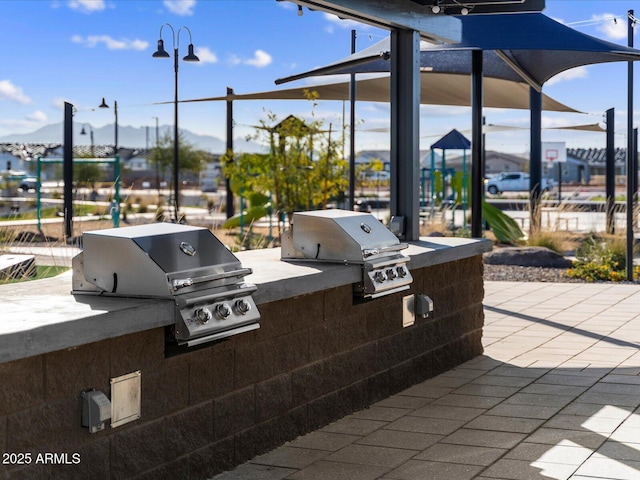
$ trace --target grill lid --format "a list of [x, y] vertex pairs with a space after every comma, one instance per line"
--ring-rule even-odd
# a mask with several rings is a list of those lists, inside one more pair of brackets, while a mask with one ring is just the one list
[[83, 233], [83, 273], [86, 280], [103, 291], [117, 295], [166, 297], [236, 283], [242, 277], [251, 273], [251, 269], [242, 268], [240, 261], [206, 228], [166, 223], [153, 224], [93, 231]]
[[289, 234], [287, 239], [283, 239], [282, 248], [282, 259], [309, 259], [325, 261], [362, 263], [362, 262], [388, 256], [408, 247], [407, 243], [400, 243], [397, 237], [372, 215], [367, 213], [334, 209], [320, 211], [298, 212], [293, 213], [293, 227]]
[[239, 261], [208, 229], [167, 223], [161, 223], [87, 232], [83, 232], [83, 251], [73, 259], [73, 294], [78, 294], [172, 299], [175, 303], [174, 316], [175, 323], [171, 328], [171, 335], [179, 345], [195, 346], [259, 328], [260, 314], [251, 295], [257, 288], [244, 282], [243, 277], [251, 273], [251, 269], [242, 267]]
[[402, 255], [400, 251], [409, 246], [405, 243], [400, 243], [397, 237], [372, 215], [367, 213], [341, 210], [326, 210], [322, 211], [298, 212], [293, 213], [293, 224], [291, 229], [282, 235], [281, 259], [290, 261], [297, 260], [320, 262], [332, 262], [361, 264], [362, 280], [354, 285], [354, 293], [365, 298], [374, 298], [408, 289], [413, 279], [407, 267], [409, 257]]

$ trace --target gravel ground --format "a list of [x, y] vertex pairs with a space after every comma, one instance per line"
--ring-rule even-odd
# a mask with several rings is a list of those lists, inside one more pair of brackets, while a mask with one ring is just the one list
[[571, 278], [566, 276], [567, 269], [561, 268], [526, 267], [520, 266], [484, 264], [484, 279], [490, 281], [511, 281], [534, 282], [551, 282], [574, 283], [584, 283], [584, 280]]
[[[590, 283], [583, 279], [570, 278], [566, 276], [567, 269], [561, 268], [529, 267], [505, 265], [492, 265], [484, 263], [484, 280], [491, 281], [511, 281], [534, 282], [580, 283]], [[639, 280], [631, 282], [626, 281], [614, 282], [607, 282], [599, 281], [595, 283], [633, 284], [640, 284]]]

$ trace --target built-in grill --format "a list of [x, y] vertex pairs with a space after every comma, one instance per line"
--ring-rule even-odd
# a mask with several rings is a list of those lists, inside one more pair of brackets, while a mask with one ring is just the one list
[[292, 228], [283, 234], [281, 259], [287, 261], [296, 260], [353, 264], [362, 265], [362, 280], [354, 285], [354, 293], [358, 296], [374, 298], [408, 289], [413, 280], [407, 265], [410, 258], [398, 253], [409, 246], [405, 243], [400, 243], [396, 236], [371, 214], [334, 209], [305, 212], [294, 212], [292, 222]]
[[238, 260], [208, 229], [167, 223], [157, 224], [84, 232], [82, 237], [83, 251], [73, 259], [73, 294], [89, 294], [109, 296], [172, 299], [175, 303], [175, 340], [181, 345], [193, 346], [259, 328], [260, 315], [251, 295], [257, 288], [242, 279], [253, 271], [249, 268], [244, 268]]

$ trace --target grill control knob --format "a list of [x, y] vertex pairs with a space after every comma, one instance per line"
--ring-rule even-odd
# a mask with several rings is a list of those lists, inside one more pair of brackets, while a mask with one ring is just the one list
[[228, 304], [224, 303], [220, 304], [218, 304], [215, 309], [216, 315], [219, 319], [223, 320], [230, 316], [231, 314], [231, 309]]
[[398, 276], [402, 278], [406, 276], [407, 275], [407, 271], [405, 267], [401, 265], [397, 267], [397, 272]]
[[385, 282], [384, 281], [388, 278], [387, 277], [383, 271], [376, 271], [374, 275], [374, 280], [379, 283]]
[[245, 299], [240, 299], [236, 301], [234, 305], [234, 309], [237, 314], [244, 315], [248, 313], [251, 309], [251, 306], [249, 302]]
[[198, 322], [202, 324], [204, 324], [208, 322], [208, 321], [212, 319], [212, 315], [211, 311], [207, 308], [205, 307], [201, 307], [203, 308], [196, 308], [193, 313], [194, 319]]
[[386, 274], [389, 279], [392, 280], [396, 278], [397, 278], [398, 275], [394, 269], [390, 268], [386, 270]]

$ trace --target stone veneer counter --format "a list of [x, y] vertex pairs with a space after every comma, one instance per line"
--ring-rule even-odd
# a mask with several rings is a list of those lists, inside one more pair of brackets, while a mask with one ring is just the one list
[[[191, 349], [176, 349], [164, 327], [173, 324], [174, 300], [138, 299], [69, 294], [73, 280], [70, 272], [56, 278], [1, 286], [0, 341], [0, 452], [48, 453], [79, 461], [59, 464], [0, 465], [0, 479], [41, 478], [137, 480], [169, 478], [205, 480], [276, 447], [450, 369], [482, 353], [484, 283], [482, 253], [491, 249], [490, 241], [441, 237], [412, 242], [406, 251], [413, 279], [410, 289], [366, 301], [354, 297], [352, 284], [360, 279], [360, 265], [281, 262], [279, 248], [238, 253], [242, 266], [254, 269], [246, 279], [259, 287], [254, 297], [261, 313], [260, 328]], [[132, 417], [130, 423], [105, 422], [105, 428], [92, 434], [82, 423], [82, 394], [94, 390], [104, 392], [117, 412], [128, 411]], [[435, 309], [427, 318], [415, 317], [412, 325], [404, 322], [403, 304], [418, 293], [430, 296]], [[122, 400], [122, 388], [115, 388], [125, 378], [140, 386], [138, 410]]]
[[[68, 271], [61, 275], [47, 279], [0, 286], [2, 305], [0, 328], [0, 363], [50, 352], [173, 324], [173, 300], [104, 297], [89, 295], [71, 295], [72, 272]], [[253, 296], [258, 305], [354, 283], [360, 280], [360, 266], [348, 265], [280, 261], [280, 248], [240, 252], [236, 254], [244, 267], [252, 268], [254, 272], [245, 279], [258, 286], [258, 290]], [[491, 249], [490, 240], [446, 237], [428, 237], [412, 243], [403, 253], [411, 258], [409, 265], [410, 270], [446, 263], [479, 255]]]

